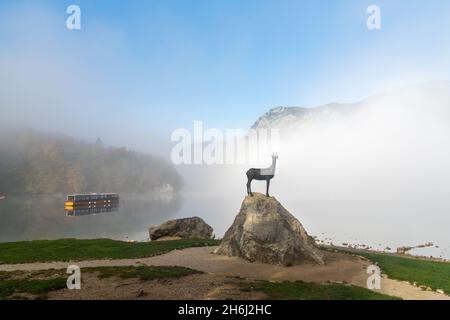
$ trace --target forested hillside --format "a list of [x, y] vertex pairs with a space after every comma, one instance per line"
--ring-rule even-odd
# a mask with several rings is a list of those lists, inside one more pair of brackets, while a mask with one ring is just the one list
[[181, 178], [171, 165], [165, 161], [146, 154], [130, 151], [125, 148], [117, 148], [105, 147], [99, 139], [96, 143], [86, 143], [67, 136], [43, 133], [32, 130], [0, 131], [0, 194], [45, 194], [66, 193], [101, 192], [144, 193], [159, 189], [168, 184], [176, 191], [181, 187]]

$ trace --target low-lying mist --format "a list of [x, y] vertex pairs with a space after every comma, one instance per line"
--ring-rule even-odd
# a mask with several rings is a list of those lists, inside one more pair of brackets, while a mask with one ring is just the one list
[[[300, 120], [288, 129], [281, 128], [281, 142], [277, 151], [279, 156], [276, 174], [271, 183], [271, 193], [304, 224], [308, 231], [314, 235], [331, 238], [334, 243], [368, 243], [373, 246], [386, 246], [411, 245], [431, 241], [444, 247], [450, 245], [448, 230], [450, 217], [450, 82], [434, 82], [425, 85], [415, 86], [367, 99], [359, 104], [353, 113]], [[201, 205], [197, 208], [216, 228], [217, 234], [222, 235], [237, 213], [241, 202], [246, 194], [246, 170], [250, 167], [266, 167], [270, 165], [270, 153], [265, 163], [249, 163], [245, 166], [184, 166], [181, 170], [185, 179], [187, 197]], [[265, 192], [265, 182], [254, 181], [252, 185], [254, 191]]]

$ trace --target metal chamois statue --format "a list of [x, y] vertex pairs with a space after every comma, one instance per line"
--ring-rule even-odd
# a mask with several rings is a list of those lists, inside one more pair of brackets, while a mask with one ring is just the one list
[[272, 165], [268, 168], [261, 169], [257, 168], [253, 168], [249, 169], [246, 173], [248, 179], [247, 186], [247, 191], [248, 195], [253, 196], [253, 194], [251, 190], [251, 184], [252, 180], [258, 180], [262, 181], [265, 180], [266, 182], [266, 196], [269, 197], [269, 189], [270, 181], [274, 176], [275, 175], [276, 163], [278, 156], [277, 154], [272, 154]]

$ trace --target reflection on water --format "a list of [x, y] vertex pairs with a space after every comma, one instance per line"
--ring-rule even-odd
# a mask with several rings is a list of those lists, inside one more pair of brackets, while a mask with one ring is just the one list
[[119, 206], [115, 206], [113, 207], [107, 207], [95, 208], [77, 209], [67, 210], [66, 208], [66, 215], [75, 217], [78, 216], [89, 215], [101, 213], [105, 213], [110, 212], [119, 211]]
[[109, 238], [122, 240], [126, 238], [140, 240], [148, 238], [147, 228], [152, 225], [158, 224], [168, 219], [173, 218], [181, 206], [182, 201], [179, 196], [169, 200], [164, 198], [147, 195], [131, 195], [123, 194], [121, 199], [119, 211], [95, 213], [80, 215], [67, 215], [64, 209], [65, 196], [61, 195], [42, 196], [32, 197], [11, 196], [0, 203], [0, 242], [27, 240], [67, 238], [71, 237], [78, 238]]

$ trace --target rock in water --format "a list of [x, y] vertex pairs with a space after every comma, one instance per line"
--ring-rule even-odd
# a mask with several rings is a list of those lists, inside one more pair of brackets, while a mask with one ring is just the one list
[[212, 238], [213, 228], [207, 224], [204, 220], [198, 217], [189, 217], [191, 218], [186, 218], [170, 220], [158, 226], [153, 227], [149, 228], [149, 234], [151, 240], [174, 239], [195, 238], [202, 239], [208, 239]]
[[324, 264], [323, 256], [320, 250], [316, 246], [314, 239], [308, 235], [300, 222], [291, 214], [273, 197], [268, 197], [259, 193], [254, 193], [253, 197], [247, 196], [242, 203], [241, 208], [232, 225], [225, 234], [220, 246], [216, 251], [217, 254], [232, 256], [237, 256], [253, 262], [258, 262], [283, 265], [287, 266], [300, 264], [306, 262], [311, 262], [319, 264]]

